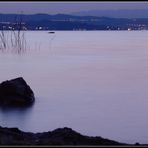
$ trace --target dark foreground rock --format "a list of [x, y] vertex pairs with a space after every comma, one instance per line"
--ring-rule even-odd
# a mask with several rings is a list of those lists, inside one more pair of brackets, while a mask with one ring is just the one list
[[18, 128], [6, 128], [0, 127], [0, 145], [126, 145], [126, 144], [121, 143], [111, 140], [105, 139], [101, 137], [91, 137], [82, 135], [79, 133], [69, 128], [60, 128], [55, 130], [51, 132], [35, 133], [24, 132], [19, 130]]
[[33, 103], [35, 99], [34, 96], [34, 94], [30, 87], [25, 81], [22, 77], [21, 77], [14, 79], [5, 81], [0, 84], [0, 105], [29, 105]]

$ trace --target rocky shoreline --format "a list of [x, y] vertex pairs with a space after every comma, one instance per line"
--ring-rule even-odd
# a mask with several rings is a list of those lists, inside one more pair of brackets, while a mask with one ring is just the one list
[[65, 127], [63, 128], [59, 128], [55, 130], [41, 133], [37, 133], [25, 132], [22, 131], [17, 128], [13, 128], [1, 127], [0, 125], [0, 145], [128, 145], [124, 143], [120, 143], [112, 140], [101, 138], [103, 137], [91, 137], [82, 135], [79, 133], [75, 131], [70, 128]]
[[[46, 132], [38, 133], [24, 132], [17, 128], [13, 128], [3, 127], [0, 126], [0, 146], [7, 145], [45, 145], [49, 146], [58, 145], [64, 146], [62, 145], [72, 146], [77, 145], [88, 146], [97, 145], [95, 146], [102, 145], [109, 145], [114, 146], [116, 145], [131, 146], [131, 144], [121, 143], [113, 140], [107, 139], [97, 136], [96, 137], [88, 136], [83, 135], [67, 127], [55, 129], [56, 130]], [[0, 84], [0, 106], [4, 106], [10, 107], [8, 106], [19, 107], [25, 107], [29, 106], [33, 104], [35, 100], [34, 94], [31, 88], [30, 87], [22, 77], [21, 77], [16, 78], [11, 80], [7, 80], [1, 83]], [[135, 143], [134, 145], [140, 145], [139, 143]]]

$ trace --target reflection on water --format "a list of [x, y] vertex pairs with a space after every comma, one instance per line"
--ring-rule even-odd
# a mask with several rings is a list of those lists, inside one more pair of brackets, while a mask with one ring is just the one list
[[7, 52], [9, 51], [14, 52], [19, 54], [24, 53], [27, 48], [28, 48], [27, 45], [25, 34], [25, 31], [19, 30], [7, 31], [1, 30], [0, 33], [0, 50], [3, 52]]
[[9, 107], [5, 106], [1, 106], [0, 109], [0, 125], [4, 127], [18, 127], [18, 123], [21, 126], [23, 126], [27, 128], [26, 126], [27, 126], [28, 119], [29, 113], [30, 115], [33, 109], [33, 104], [32, 106], [22, 107], [14, 106], [16, 107], [12, 106], [14, 107], [10, 106]]
[[18, 106], [2, 106], [0, 107], [0, 111], [4, 114], [9, 114], [7, 115], [12, 114], [17, 114], [15, 113], [19, 114], [23, 114], [24, 115], [26, 113], [31, 111], [33, 107], [33, 105], [29, 105], [31, 106], [20, 106], [22, 107]]
[[[37, 33], [34, 31], [1, 31], [0, 34], [0, 52], [3, 53], [21, 54], [25, 54], [27, 52], [31, 50], [32, 53], [32, 50], [39, 51], [46, 47], [47, 48], [51, 50], [52, 46], [52, 43], [56, 36], [56, 34], [48, 34], [48, 32], [46, 31], [42, 31], [40, 36], [38, 31], [38, 36], [32, 40], [30, 35], [33, 34], [30, 32]], [[44, 43], [42, 39], [42, 35], [46, 35], [46, 40], [49, 41], [45, 43], [45, 47], [44, 45], [43, 47]], [[30, 40], [31, 38], [31, 42]]]
[[123, 142], [132, 143], [138, 142], [143, 143], [148, 143], [147, 139], [148, 135], [147, 131], [148, 119], [148, 103], [147, 99], [148, 93], [147, 89], [148, 85], [148, 41], [147, 43], [148, 35], [147, 31], [73, 31], [56, 31], [55, 34], [50, 34], [46, 31], [26, 31], [25, 33], [28, 47], [25, 53], [19, 55], [9, 52], [0, 54], [0, 82], [22, 76], [24, 79], [34, 92], [36, 100], [33, 106], [25, 109], [5, 108], [0, 108], [0, 126], [17, 127], [25, 131], [37, 132], [50, 131], [60, 127], [69, 127], [83, 134], [91, 136], [100, 136]]

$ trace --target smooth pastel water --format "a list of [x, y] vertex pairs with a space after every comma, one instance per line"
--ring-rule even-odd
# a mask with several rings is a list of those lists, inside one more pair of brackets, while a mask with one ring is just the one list
[[24, 131], [37, 132], [51, 131], [60, 127], [69, 127], [85, 135], [92, 136], [100, 136], [121, 142], [132, 143], [138, 142], [143, 143], [148, 143], [148, 134], [147, 130], [148, 120], [148, 40], [148, 31], [55, 31], [55, 34], [50, 34], [46, 31], [26, 31], [25, 34], [27, 48], [25, 53], [19, 54], [8, 52], [0, 53], [0, 82], [21, 76], [25, 79], [35, 93], [36, 100], [34, 105], [28, 109], [0, 108], [0, 125], [6, 127], [17, 127]]

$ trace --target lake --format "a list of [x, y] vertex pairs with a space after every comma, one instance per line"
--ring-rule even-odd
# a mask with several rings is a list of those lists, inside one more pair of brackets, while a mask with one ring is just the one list
[[0, 82], [22, 76], [34, 92], [36, 98], [35, 103], [32, 107], [24, 109], [14, 109], [0, 108], [0, 125], [4, 127], [17, 127], [23, 131], [32, 132], [40, 132], [51, 131], [57, 128], [64, 127], [69, 127], [85, 135], [92, 136], [99, 136], [121, 142], [132, 143], [138, 142], [143, 143], [148, 143], [148, 134], [147, 130], [148, 120], [148, 31], [57, 31], [53, 34], [49, 34], [48, 31], [25, 31], [26, 47], [26, 51], [21, 54], [9, 51], [0, 53]]

